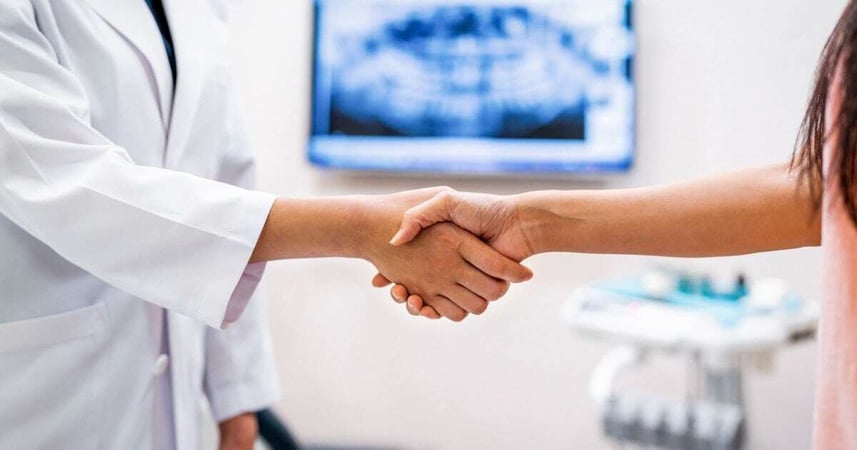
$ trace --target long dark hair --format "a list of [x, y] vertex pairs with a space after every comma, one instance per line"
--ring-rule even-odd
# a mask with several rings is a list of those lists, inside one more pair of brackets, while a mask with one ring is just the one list
[[[814, 200], [816, 209], [821, 207], [824, 188], [838, 185], [846, 209], [853, 223], [857, 226], [857, 51], [857, 0], [850, 0], [825, 45], [816, 72], [815, 83], [800, 130], [791, 164], [791, 168], [807, 183]], [[825, 123], [829, 120], [838, 134], [838, 140], [828, 162], [828, 171], [825, 175], [823, 150], [827, 137]], [[828, 98], [832, 94], [841, 99], [841, 106], [835, 117], [825, 118]], [[834, 86], [834, 79], [842, 80]]]

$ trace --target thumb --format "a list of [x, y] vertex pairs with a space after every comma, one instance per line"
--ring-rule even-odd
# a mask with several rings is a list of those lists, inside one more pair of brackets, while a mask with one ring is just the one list
[[395, 246], [399, 246], [409, 242], [418, 236], [422, 229], [427, 228], [437, 223], [451, 220], [451, 205], [455, 200], [453, 194], [446, 192], [441, 192], [425, 202], [406, 211], [399, 229], [389, 243]]
[[419, 222], [413, 221], [403, 221], [399, 229], [389, 243], [394, 246], [401, 246], [411, 241], [419, 234], [423, 227]]

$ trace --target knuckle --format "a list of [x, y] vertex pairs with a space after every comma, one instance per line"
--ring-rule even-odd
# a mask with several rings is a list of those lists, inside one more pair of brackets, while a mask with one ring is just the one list
[[461, 247], [464, 243], [460, 236], [455, 231], [454, 227], [442, 223], [442, 224], [435, 225], [436, 231], [435, 239], [445, 247], [455, 249], [460, 252], [461, 251]]
[[413, 220], [417, 216], [417, 212], [413, 209], [408, 209], [410, 210], [405, 211], [403, 215], [404, 222], [405, 221]]
[[439, 192], [435, 197], [435, 200], [439, 203], [443, 205], [449, 205], [455, 198], [455, 191], [451, 189]]
[[451, 191], [442, 191], [435, 196], [435, 201], [442, 205], [450, 202], [452, 198], [452, 194]]
[[448, 186], [443, 186], [435, 193], [434, 198], [436, 201], [441, 200], [446, 200], [450, 198], [452, 194], [456, 192], [455, 190]]

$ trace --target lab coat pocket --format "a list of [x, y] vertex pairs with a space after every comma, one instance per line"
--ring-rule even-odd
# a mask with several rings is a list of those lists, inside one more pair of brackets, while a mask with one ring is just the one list
[[107, 308], [100, 303], [77, 310], [28, 320], [0, 324], [0, 448], [66, 448], [85, 449], [96, 448], [100, 437], [96, 430], [102, 406], [104, 378], [107, 357], [105, 331], [107, 324]]

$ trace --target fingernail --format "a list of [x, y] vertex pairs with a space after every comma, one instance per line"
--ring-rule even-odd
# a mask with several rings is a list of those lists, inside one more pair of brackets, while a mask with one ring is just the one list
[[530, 280], [533, 278], [534, 274], [534, 272], [530, 269], [528, 267], [524, 266], [525, 270], [526, 268], [526, 273], [524, 277], [521, 280], [521, 282]]
[[398, 244], [402, 234], [403, 233], [402, 230], [399, 230], [393, 237], [390, 241], [389, 244], [394, 245], [394, 246]]

